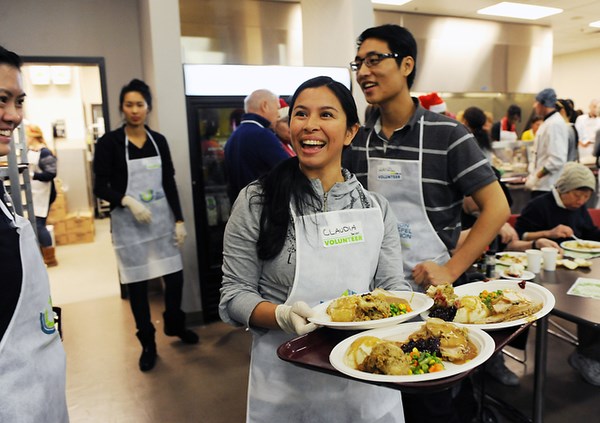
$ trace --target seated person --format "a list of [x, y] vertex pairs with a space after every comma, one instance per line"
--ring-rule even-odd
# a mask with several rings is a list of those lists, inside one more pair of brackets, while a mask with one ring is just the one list
[[564, 167], [562, 173], [551, 191], [533, 199], [526, 205], [516, 222], [515, 227], [521, 239], [529, 241], [538, 239], [543, 237], [552, 239], [559, 243], [573, 238], [574, 236], [588, 240], [600, 241], [600, 229], [595, 226], [589, 213], [586, 204], [595, 189], [595, 178], [591, 170], [584, 165], [574, 162], [568, 162]]
[[[595, 188], [595, 178], [591, 170], [582, 164], [574, 162], [567, 162], [552, 191], [532, 199], [526, 206], [516, 222], [515, 228], [523, 240], [537, 240], [541, 237], [547, 237], [559, 242], [569, 239], [575, 236], [588, 240], [600, 240], [600, 229], [594, 225], [587, 209], [586, 204]], [[600, 331], [585, 325], [578, 325], [578, 336], [579, 344], [576, 350], [569, 357], [569, 364], [578, 371], [586, 382], [596, 386], [600, 386]]]

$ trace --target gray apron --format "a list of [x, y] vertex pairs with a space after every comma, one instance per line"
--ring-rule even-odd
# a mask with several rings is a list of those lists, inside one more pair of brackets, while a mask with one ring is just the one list
[[149, 139], [153, 144], [157, 152], [157, 156], [130, 160], [128, 150], [129, 138], [125, 138], [125, 150], [128, 173], [128, 183], [125, 195], [129, 195], [146, 206], [152, 212], [152, 221], [148, 224], [139, 223], [127, 207], [116, 207], [111, 213], [111, 226], [113, 245], [116, 254], [121, 283], [125, 284], [149, 280], [181, 270], [183, 266], [179, 249], [175, 245], [174, 236], [175, 220], [162, 187], [162, 163], [159, 149], [150, 133], [146, 131]]
[[20, 235], [20, 251], [22, 266], [22, 284], [19, 299], [12, 319], [0, 343], [0, 422], [47, 423], [64, 423], [69, 421], [65, 394], [66, 364], [65, 354], [59, 334], [54, 322], [48, 277], [34, 232], [28, 220], [18, 215], [13, 217], [3, 202], [0, 201], [0, 210], [13, 221]]
[[389, 202], [398, 222], [398, 228], [401, 239], [404, 273], [414, 290], [422, 291], [423, 287], [415, 283], [412, 274], [414, 267], [424, 261], [433, 261], [441, 266], [451, 259], [447, 248], [436, 232], [427, 215], [424, 203], [422, 179], [423, 137], [424, 116], [419, 121], [420, 128], [419, 139], [419, 157], [417, 161], [402, 159], [370, 158], [369, 153], [370, 138], [375, 131], [372, 131], [367, 141], [368, 181], [369, 190], [382, 194]]
[[[255, 334], [253, 340], [249, 379], [247, 421], [259, 423], [270, 422], [387, 422], [404, 422], [404, 417], [400, 392], [394, 390], [300, 368], [279, 359], [276, 353], [277, 347], [295, 336], [279, 330], [271, 330], [264, 334]], [[296, 268], [293, 286], [286, 303], [290, 305], [301, 299], [313, 307], [321, 301], [337, 297], [347, 288], [360, 292], [370, 291], [377, 266], [384, 230], [382, 213], [373, 200], [376, 208], [346, 210], [321, 213], [304, 217], [294, 216], [296, 236]]]

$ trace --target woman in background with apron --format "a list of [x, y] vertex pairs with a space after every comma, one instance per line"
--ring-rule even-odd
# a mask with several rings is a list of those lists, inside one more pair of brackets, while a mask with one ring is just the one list
[[154, 367], [157, 356], [155, 338], [155, 329], [151, 321], [147, 291], [148, 281], [162, 276], [165, 286], [164, 331], [166, 335], [179, 337], [184, 343], [193, 344], [198, 343], [198, 336], [185, 327], [185, 314], [181, 309], [183, 281], [182, 261], [179, 249], [185, 240], [186, 233], [174, 175], [174, 169], [167, 142], [164, 136], [145, 127], [147, 114], [152, 108], [152, 97], [148, 86], [142, 81], [134, 79], [120, 91], [120, 109], [125, 118], [125, 124], [120, 128], [105, 135], [98, 140], [94, 153], [95, 195], [111, 203], [111, 232], [119, 269], [120, 282], [128, 286], [130, 303], [136, 324], [138, 338], [143, 348], [139, 363], [140, 370], [147, 371]]
[[[66, 368], [65, 352], [54, 319], [48, 277], [33, 229], [28, 220], [14, 213], [10, 200], [0, 179], [0, 295], [0, 422], [51, 423], [69, 423], [65, 394]], [[0, 46], [0, 90], [2, 97], [0, 104], [0, 157], [9, 154], [12, 132], [22, 121], [24, 97], [20, 68], [22, 63], [18, 55]]]
[[31, 183], [34, 211], [36, 218], [37, 235], [42, 251], [45, 264], [49, 267], [56, 266], [58, 263], [55, 257], [55, 251], [50, 233], [46, 227], [46, 220], [48, 216], [50, 206], [56, 198], [56, 190], [53, 181], [57, 174], [57, 160], [47, 145], [44, 139], [43, 134], [39, 126], [35, 125], [29, 125], [26, 129], [28, 153], [27, 151], [27, 157], [32, 178]]
[[[358, 128], [358, 116], [352, 95], [344, 86], [328, 77], [317, 77], [303, 83], [296, 91], [290, 105], [290, 123], [292, 143], [297, 156], [284, 161], [268, 174], [245, 188], [239, 195], [226, 228], [224, 242], [223, 284], [219, 312], [224, 321], [237, 326], [246, 325], [254, 331], [248, 393], [247, 420], [251, 422], [285, 421], [294, 422], [338, 421], [343, 422], [404, 422], [404, 416], [400, 392], [300, 368], [280, 360], [276, 354], [277, 346], [294, 337], [317, 328], [306, 320], [319, 302], [340, 296], [347, 288], [361, 293], [379, 287], [392, 290], [409, 289], [403, 277], [401, 248], [395, 217], [383, 196], [367, 192], [353, 174], [341, 168], [342, 149], [350, 144]], [[347, 243], [336, 243], [336, 237], [344, 237], [346, 228], [352, 228], [353, 237], [346, 237]]]

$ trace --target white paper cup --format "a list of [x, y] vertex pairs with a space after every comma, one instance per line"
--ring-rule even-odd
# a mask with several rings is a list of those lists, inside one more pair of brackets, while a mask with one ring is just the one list
[[533, 273], [539, 273], [541, 269], [542, 257], [543, 254], [542, 251], [535, 249], [529, 249], [525, 251], [527, 256], [527, 269]]
[[556, 268], [556, 262], [558, 254], [558, 249], [550, 247], [545, 247], [541, 249], [543, 257], [543, 269], [546, 271], [554, 271]]

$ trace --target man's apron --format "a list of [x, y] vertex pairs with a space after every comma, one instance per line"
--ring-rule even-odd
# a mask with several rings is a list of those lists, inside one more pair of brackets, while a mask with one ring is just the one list
[[69, 421], [65, 395], [66, 363], [65, 354], [59, 334], [54, 322], [48, 277], [35, 235], [28, 220], [18, 215], [13, 216], [1, 200], [0, 210], [13, 221], [20, 235], [20, 252], [22, 267], [22, 282], [20, 295], [14, 314], [0, 343], [0, 422], [63, 423]]
[[369, 152], [370, 138], [375, 131], [372, 131], [367, 141], [368, 181], [369, 190], [382, 194], [389, 202], [398, 222], [398, 228], [401, 240], [403, 261], [405, 278], [411, 283], [413, 289], [422, 291], [424, 288], [415, 283], [412, 274], [414, 267], [424, 261], [433, 261], [440, 265], [445, 264], [450, 258], [447, 247], [441, 240], [432, 225], [426, 213], [423, 193], [422, 172], [424, 119], [422, 116], [419, 122], [420, 127], [419, 138], [419, 160], [390, 159], [370, 157]]
[[125, 150], [128, 173], [128, 182], [125, 195], [129, 195], [147, 207], [152, 212], [152, 220], [149, 224], [139, 223], [127, 207], [116, 207], [111, 213], [111, 226], [113, 245], [116, 253], [121, 283], [125, 284], [134, 282], [145, 281], [182, 270], [182, 261], [179, 249], [175, 245], [174, 235], [175, 221], [162, 186], [162, 163], [159, 149], [150, 133], [146, 131], [148, 138], [153, 144], [157, 152], [157, 156], [130, 160], [128, 149], [129, 140], [126, 135], [125, 144]]
[[[48, 217], [52, 185], [52, 181], [42, 181], [31, 179], [31, 187], [35, 217]], [[36, 172], [42, 172], [41, 168], [39, 167], [40, 151], [29, 150], [27, 153], [28, 162], [31, 169]]]
[[[270, 422], [404, 422], [404, 418], [400, 392], [300, 368], [279, 359], [276, 353], [277, 347], [295, 336], [277, 330], [271, 330], [264, 334], [255, 334], [253, 340], [248, 395], [247, 421], [259, 423]], [[340, 296], [347, 288], [361, 293], [369, 291], [377, 266], [384, 230], [383, 218], [380, 209], [374, 201], [375, 208], [336, 211], [316, 214], [304, 217], [294, 216], [296, 236], [296, 268], [293, 287], [285, 304], [290, 305], [301, 299], [313, 307], [323, 301]]]

